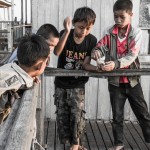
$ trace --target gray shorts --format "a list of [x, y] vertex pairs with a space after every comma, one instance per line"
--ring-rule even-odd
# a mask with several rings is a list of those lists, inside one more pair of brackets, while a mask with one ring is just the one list
[[68, 89], [56, 88], [54, 97], [55, 97], [56, 112], [57, 118], [56, 117], [57, 123], [58, 133], [61, 144], [65, 144], [70, 143], [71, 145], [74, 144], [78, 144], [78, 139], [83, 131], [85, 127], [85, 119], [84, 117], [85, 113], [84, 109], [85, 93], [85, 89], [83, 88]]

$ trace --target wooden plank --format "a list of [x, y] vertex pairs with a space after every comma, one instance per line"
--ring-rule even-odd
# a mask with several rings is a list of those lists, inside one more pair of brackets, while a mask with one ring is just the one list
[[[150, 54], [150, 43], [149, 41], [148, 48], [149, 46], [148, 54]], [[150, 40], [150, 29], [148, 30], [149, 38]]]
[[49, 122], [48, 119], [45, 119], [44, 122], [44, 146], [42, 146], [46, 149], [47, 149], [47, 145], [48, 133]]
[[73, 10], [75, 13], [76, 9], [80, 8], [84, 6], [86, 6], [86, 0], [79, 0], [81, 1], [77, 0], [73, 0]]
[[140, 0], [132, 0], [133, 6], [133, 14], [132, 21], [131, 22], [134, 27], [138, 27], [139, 25], [139, 19], [140, 11], [139, 13], [140, 7]]
[[98, 127], [104, 141], [104, 143], [107, 149], [108, 149], [108, 148], [113, 146], [113, 143], [112, 143], [108, 133], [106, 129], [103, 121], [97, 121]]
[[[44, 12], [45, 6], [44, 0], [37, 0], [37, 4], [38, 2], [37, 7], [37, 28], [38, 26], [37, 31], [38, 29], [45, 21], [45, 17], [44, 14], [45, 16]], [[34, 8], [34, 5], [33, 6]], [[33, 15], [34, 15], [34, 14], [33, 13]]]
[[112, 119], [111, 110], [110, 98], [108, 88], [108, 83], [107, 79], [99, 79], [98, 90], [98, 95], [97, 104], [98, 106], [97, 119], [103, 119], [108, 120]]
[[32, 0], [31, 3], [32, 10], [31, 14], [33, 15], [31, 15], [32, 19], [32, 23], [33, 33], [37, 33], [35, 32], [37, 31], [39, 27], [38, 26], [38, 4], [39, 4], [37, 0]]
[[44, 85], [43, 80], [44, 82], [43, 77], [44, 79], [43, 73], [40, 78], [40, 80], [42, 80], [41, 84], [40, 85], [39, 91], [38, 98], [37, 102], [39, 103], [36, 111], [36, 116], [37, 130], [37, 134], [36, 132], [37, 136], [37, 140], [43, 147], [44, 143], [44, 122], [45, 118], [44, 120], [45, 114], [45, 94], [42, 93], [44, 93], [43, 89], [44, 91]]
[[[96, 37], [98, 41], [101, 37], [102, 38], [100, 34], [101, 32], [101, 26], [100, 21], [101, 17], [98, 16], [102, 13], [100, 13], [101, 9], [96, 9], [99, 8], [100, 8], [101, 4], [101, 1], [99, 0], [94, 0], [94, 4], [92, 1], [91, 6], [91, 7], [95, 13], [96, 14], [96, 18], [95, 23], [94, 25], [91, 33], [95, 36], [96, 36]], [[89, 5], [91, 4], [86, 4]]]
[[149, 50], [149, 37], [148, 30], [142, 30], [142, 43], [140, 51], [140, 55], [147, 55]]
[[37, 98], [38, 92], [38, 88], [36, 85], [33, 89], [27, 90], [25, 92], [22, 99], [21, 98], [21, 103], [17, 114], [14, 122], [12, 126], [12, 129], [8, 137], [8, 140], [6, 145], [5, 150], [24, 149], [30, 149], [31, 143], [35, 135], [36, 131], [36, 125], [35, 127], [36, 122], [35, 118], [36, 108]]
[[65, 145], [64, 144], [60, 144], [60, 142], [57, 129], [57, 123], [56, 121], [55, 128], [55, 150], [65, 150]]
[[[98, 101], [98, 96], [97, 94], [99, 89], [97, 88], [95, 89], [95, 87], [99, 87], [98, 86], [98, 79], [94, 78], [90, 78], [88, 82], [86, 83], [85, 88], [85, 101], [86, 117], [87, 118], [98, 119], [96, 118], [98, 109], [97, 105], [98, 106], [97, 104], [98, 102], [97, 99]], [[94, 89], [96, 90], [90, 90], [93, 89]]]
[[58, 7], [59, 14], [58, 27], [59, 32], [60, 31], [64, 28], [63, 25], [64, 17], [64, 13], [62, 13], [64, 8], [63, 5], [63, 1], [59, 0]]
[[149, 83], [150, 79], [150, 76], [141, 76], [141, 84], [144, 96], [146, 103], [147, 103], [149, 112], [150, 112], [150, 81]]
[[[109, 121], [104, 121], [106, 122], [93, 120], [91, 121], [86, 123], [86, 131], [81, 138], [81, 144], [89, 150], [95, 150], [99, 149], [100, 150], [107, 149], [112, 146], [113, 137], [112, 130], [111, 122]], [[136, 122], [136, 124], [131, 122], [126, 122], [124, 128], [124, 141], [125, 149], [130, 150], [146, 150], [150, 149], [150, 144], [148, 144], [144, 143], [143, 135], [139, 126]], [[48, 140], [47, 139], [48, 146], [46, 150], [49, 150], [53, 148], [53, 150], [68, 150], [69, 146], [70, 145], [64, 145], [59, 143], [58, 137], [56, 129], [56, 125], [55, 121], [49, 121], [48, 135]], [[50, 143], [49, 140], [52, 141]], [[51, 140], [50, 140], [49, 138], [51, 138]]]
[[[70, 16], [73, 20], [74, 12], [74, 7], [73, 9], [74, 5], [74, 0], [70, 0], [68, 3], [68, 0], [63, 0], [63, 4], [64, 8], [63, 9], [63, 13], [64, 19], [68, 16]], [[80, 3], [79, 0], [78, 3]], [[62, 24], [63, 26], [63, 21]], [[80, 5], [80, 7], [81, 7], [81, 6]]]
[[90, 149], [89, 144], [89, 143], [86, 131], [84, 131], [81, 136], [80, 141], [80, 145], [81, 145], [88, 149], [89, 150]]
[[137, 69], [120, 69], [112, 71], [106, 72], [105, 71], [96, 73], [94, 72], [90, 72], [83, 70], [69, 70], [57, 68], [53, 68], [47, 67], [46, 68], [44, 72], [44, 75], [47, 76], [85, 76], [96, 77], [111, 76], [128, 76], [143, 75], [150, 75], [150, 70], [149, 68]]
[[37, 109], [36, 112], [36, 121], [37, 131], [36, 135], [38, 143], [43, 146], [44, 146], [44, 115], [43, 117], [42, 113], [40, 109]]
[[55, 122], [53, 121], [49, 121], [48, 133], [47, 142], [47, 150], [55, 150], [55, 145], [54, 147], [55, 143]]
[[1, 0], [0, 3], [0, 8], [5, 8], [13, 6], [12, 5], [12, 3], [10, 2], [4, 1], [6, 0]]
[[110, 121], [104, 121], [105, 126], [110, 138], [112, 143], [113, 143], [113, 137], [112, 126]]
[[129, 122], [125, 121], [124, 126], [124, 135], [125, 137], [132, 149], [140, 150], [138, 146], [132, 136], [126, 125], [126, 124]]
[[[113, 9], [114, 2], [111, 0], [106, 0], [108, 1], [104, 0], [101, 0], [100, 7], [99, 5], [100, 13], [100, 17], [99, 15], [100, 19], [100, 25], [101, 23], [100, 27], [100, 31], [101, 33], [99, 38], [103, 36], [104, 35], [104, 31], [107, 30], [105, 29], [114, 24]], [[108, 18], [109, 15], [109, 20]]]
[[[50, 1], [46, 0], [49, 5], [49, 9], [50, 7], [48, 15], [50, 16], [50, 19], [45, 21], [52, 24], [58, 29], [59, 17], [59, 10], [58, 12], [59, 8], [58, 8], [60, 0], [52, 0]], [[47, 11], [45, 9], [45, 15], [47, 15]], [[55, 15], [55, 18], [58, 18], [56, 19], [54, 19], [54, 18]], [[64, 23], [62, 22], [61, 22], [62, 24]]]
[[87, 122], [86, 125], [86, 132], [89, 143], [90, 150], [98, 150], [98, 148], [95, 140], [94, 137], [90, 124], [90, 122]]
[[[40, 109], [38, 110], [42, 109], [42, 103], [41, 105], [42, 101], [42, 93], [41, 95], [42, 89], [41, 90], [42, 87], [40, 83], [39, 88], [38, 94], [39, 92], [37, 103], [37, 109]], [[41, 77], [39, 77], [39, 80], [41, 80]]]
[[86, 6], [91, 8], [92, 4], [92, 0], [86, 0]]
[[148, 150], [146, 146], [143, 142], [141, 138], [132, 125], [130, 121], [129, 123], [126, 123], [126, 125], [132, 136], [138, 146], [141, 150]]
[[[46, 106], [45, 104], [46, 108], [45, 111], [45, 115], [47, 118], [56, 119], [56, 113], [55, 115], [56, 108], [54, 104], [54, 97], [53, 97], [55, 90], [54, 91], [55, 87], [54, 82], [55, 77], [53, 76], [54, 77], [49, 77], [49, 76], [44, 79], [45, 80], [44, 85], [45, 83], [44, 89], [45, 87], [44, 91], [45, 93], [45, 97], [46, 101], [45, 99]], [[52, 53], [50, 60], [53, 61], [48, 65], [51, 67], [56, 67], [57, 60], [56, 62], [57, 57]]]
[[99, 131], [96, 121], [90, 121], [91, 126], [94, 136], [96, 143], [98, 147], [98, 149], [106, 149], [102, 136], [100, 132]]
[[45, 89], [44, 93], [45, 91], [46, 105], [46, 114], [45, 114], [47, 118], [56, 119], [56, 113], [55, 115], [56, 108], [54, 104], [54, 98], [53, 96], [55, 91], [54, 88], [55, 87], [54, 84], [54, 77], [49, 77], [49, 76], [45, 78]]
[[132, 122], [131, 124], [133, 125], [136, 131], [140, 136], [143, 141], [148, 149], [150, 149], [150, 143], [145, 143], [145, 142], [141, 128], [139, 124], [137, 123], [139, 122]]

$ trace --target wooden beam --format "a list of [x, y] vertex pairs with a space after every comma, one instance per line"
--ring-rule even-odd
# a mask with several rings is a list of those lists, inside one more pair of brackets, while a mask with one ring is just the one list
[[119, 69], [114, 71], [106, 72], [90, 72], [83, 70], [70, 70], [62, 69], [47, 67], [45, 70], [44, 75], [47, 76], [83, 76], [92, 77], [96, 77], [100, 78], [98, 77], [109, 76], [129, 76], [144, 75], [150, 75], [150, 70], [149, 68], [137, 69]]
[[35, 86], [35, 87], [29, 90], [26, 90], [21, 100], [21, 104], [20, 105], [14, 121], [12, 125], [12, 129], [8, 137], [7, 136], [7, 141], [6, 145], [5, 150], [30, 150], [32, 141], [35, 135], [36, 131], [36, 124], [35, 126], [36, 121], [35, 119], [36, 107], [38, 96], [38, 86]]
[[0, 0], [0, 8], [4, 8], [11, 7], [13, 5], [9, 2], [4, 0]]

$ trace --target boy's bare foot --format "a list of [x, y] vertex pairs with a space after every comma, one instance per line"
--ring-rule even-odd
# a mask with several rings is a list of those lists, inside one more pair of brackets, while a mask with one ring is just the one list
[[70, 150], [79, 150], [79, 145], [72, 145], [70, 148]]
[[114, 146], [108, 149], [109, 150], [124, 150], [124, 146]]
[[84, 147], [79, 145], [79, 146], [78, 150], [88, 150]]

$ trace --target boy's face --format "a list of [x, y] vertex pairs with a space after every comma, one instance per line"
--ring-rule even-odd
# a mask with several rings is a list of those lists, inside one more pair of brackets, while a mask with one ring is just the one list
[[131, 18], [133, 14], [130, 12], [128, 12], [124, 10], [116, 10], [118, 11], [114, 11], [114, 20], [116, 24], [119, 28], [123, 28], [127, 26], [127, 25], [131, 23]]
[[55, 37], [52, 35], [51, 35], [49, 39], [46, 40], [47, 44], [49, 45], [50, 51], [53, 51], [55, 47], [58, 43], [59, 42], [59, 38]]
[[80, 22], [78, 22], [74, 23], [74, 32], [75, 36], [79, 38], [83, 38], [89, 34], [90, 33], [93, 26], [93, 24], [89, 25], [84, 21]]

